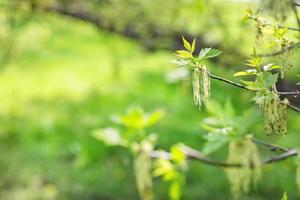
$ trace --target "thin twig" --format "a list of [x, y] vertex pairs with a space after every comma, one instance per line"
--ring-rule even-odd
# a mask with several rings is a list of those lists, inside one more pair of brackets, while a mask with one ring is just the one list
[[268, 147], [269, 148], [273, 151], [279, 151], [277, 150], [284, 152], [288, 152], [290, 149], [276, 145], [272, 144], [269, 143], [261, 140], [255, 139], [257, 138], [252, 138], [252, 140], [253, 142], [262, 146]]
[[[256, 21], [261, 23], [262, 26], [274, 26], [274, 24], [264, 21], [266, 20], [260, 19], [258, 17], [254, 16], [250, 16], [250, 18]], [[286, 29], [285, 28], [289, 30], [294, 31], [300, 32], [300, 28], [289, 27], [282, 25], [276, 25], [280, 28]]]
[[252, 91], [254, 90], [251, 90], [245, 86], [239, 83], [237, 83], [233, 81], [226, 79], [222, 77], [221, 77], [211, 74], [208, 75], [213, 79], [221, 81], [234, 86], [247, 90]]
[[300, 95], [300, 91], [296, 90], [298, 91], [292, 92], [277, 92], [277, 94], [284, 95], [293, 95], [297, 96]]
[[288, 52], [286, 51], [290, 51], [295, 48], [299, 48], [300, 46], [300, 42], [296, 42], [298, 43], [295, 43], [287, 47], [283, 48], [280, 49], [280, 50], [270, 53], [262, 54], [258, 54], [258, 56], [263, 57], [270, 57], [280, 55], [283, 53]]
[[289, 104], [287, 104], [288, 105], [286, 106], [292, 110], [297, 111], [295, 112], [300, 112], [300, 108], [297, 107]]
[[[208, 158], [201, 152], [190, 147], [184, 146], [183, 150], [188, 159], [201, 162], [202, 163], [209, 165], [218, 167], [231, 168], [239, 168], [244, 166], [240, 163], [229, 163], [221, 161], [211, 160], [213, 159]], [[298, 152], [294, 149], [290, 149], [276, 145], [272, 144], [259, 140], [253, 138], [252, 141], [257, 144], [260, 145], [274, 149], [282, 151], [284, 153], [274, 156], [273, 156], [265, 160], [261, 161], [261, 165], [265, 165], [281, 161], [294, 156], [298, 155]], [[171, 159], [171, 155], [169, 152], [161, 151], [152, 151], [151, 156], [154, 158]], [[252, 167], [254, 166], [249, 166]]]
[[[239, 83], [237, 83], [233, 81], [226, 79], [222, 77], [221, 77], [211, 74], [208, 75], [213, 79], [221, 81], [239, 88], [250, 91], [255, 92], [257, 91], [253, 90], [252, 90], [243, 85]], [[300, 93], [297, 91], [295, 92], [277, 92], [278, 95], [296, 95]], [[289, 104], [287, 104], [287, 107], [297, 112], [300, 112], [300, 108], [294, 106]]]
[[295, 3], [294, 0], [291, 0], [291, 6], [295, 16], [297, 23], [299, 30], [300, 28], [300, 20], [297, 8], [294, 3]]

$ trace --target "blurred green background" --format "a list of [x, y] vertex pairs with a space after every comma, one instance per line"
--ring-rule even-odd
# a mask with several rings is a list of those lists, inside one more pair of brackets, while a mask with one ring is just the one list
[[[242, 19], [248, 6], [257, 8], [259, 1], [183, 0], [66, 0], [62, 1], [16, 0], [0, 0], [0, 64], [0, 199], [7, 200], [63, 199], [82, 200], [127, 200], [138, 199], [130, 155], [125, 149], [108, 147], [90, 135], [94, 129], [113, 125], [110, 119], [111, 114], [124, 113], [129, 106], [140, 105], [148, 112], [158, 108], [166, 109], [167, 115], [151, 131], [159, 134], [158, 147], [167, 150], [173, 144], [181, 142], [200, 150], [203, 146], [205, 131], [201, 129], [201, 120], [209, 115], [204, 110], [200, 112], [193, 104], [192, 93], [189, 76], [185, 76], [186, 72], [169, 63], [174, 57], [174, 50], [182, 48], [180, 37], [184, 34], [189, 40], [197, 36], [198, 47], [215, 47], [223, 51], [222, 55], [207, 64], [213, 73], [237, 81], [231, 74], [243, 68], [244, 59], [251, 54], [252, 47], [255, 42], [255, 29], [252, 22], [245, 23]], [[182, 199], [231, 199], [228, 182], [222, 169], [191, 162]], [[300, 199], [295, 182], [295, 159], [263, 167], [263, 181], [243, 199], [261, 200], [266, 199], [279, 199], [286, 190], [291, 200]], [[212, 80], [212, 98], [221, 103], [231, 100], [237, 111], [241, 113], [245, 110], [253, 107], [252, 94]], [[289, 132], [285, 139], [267, 137], [263, 131], [263, 118], [261, 115], [253, 130], [253, 134], [260, 138], [291, 147], [300, 146], [299, 134], [300, 126], [298, 113], [289, 110], [288, 124]], [[168, 199], [168, 184], [155, 179], [155, 199]], [[300, 71], [299, 64], [300, 55], [296, 52], [290, 59], [295, 67], [286, 78], [293, 85], [297, 80], [296, 74]], [[287, 23], [295, 25], [292, 11], [288, 9], [286, 13], [288, 17]], [[224, 161], [225, 151], [213, 156]], [[296, 40], [299, 33], [291, 33], [290, 37]], [[264, 152], [262, 157], [267, 157], [271, 153]], [[260, 112], [257, 108], [254, 112]]]

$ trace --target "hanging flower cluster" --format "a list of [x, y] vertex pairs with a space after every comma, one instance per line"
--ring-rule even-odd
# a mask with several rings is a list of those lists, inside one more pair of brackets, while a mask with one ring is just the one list
[[239, 168], [232, 168], [226, 169], [226, 173], [230, 183], [232, 196], [238, 200], [242, 193], [248, 193], [252, 181], [255, 185], [260, 180], [262, 172], [260, 166], [260, 155], [258, 150], [255, 144], [251, 140], [251, 136], [247, 136], [244, 139], [236, 141], [231, 141], [229, 144], [229, 149], [227, 163], [241, 163], [242, 166]]
[[218, 50], [211, 48], [207, 48], [201, 49], [199, 54], [196, 58], [193, 54], [195, 50], [196, 40], [195, 40], [190, 44], [183, 36], [182, 38], [183, 42], [185, 49], [186, 50], [180, 50], [176, 51], [176, 56], [179, 58], [174, 61], [174, 62], [177, 66], [181, 67], [186, 66], [191, 66], [193, 71], [192, 74], [192, 84], [194, 100], [195, 105], [201, 108], [201, 104], [206, 101], [209, 100], [210, 96], [210, 77], [209, 70], [206, 65], [203, 64], [203, 61], [206, 59], [218, 56], [222, 52]]
[[197, 107], [198, 105], [200, 109], [201, 107], [201, 102], [204, 101], [208, 101], [210, 97], [210, 80], [208, 68], [204, 65], [200, 65], [200, 67], [195, 67], [192, 73], [192, 85], [194, 98], [194, 102]]
[[259, 101], [256, 101], [263, 112], [264, 113], [265, 121], [265, 127], [267, 134], [285, 135], [287, 132], [287, 121], [286, 123], [287, 107], [288, 102], [286, 99], [282, 101], [276, 93], [272, 91], [272, 92], [265, 93], [264, 95], [260, 96]]

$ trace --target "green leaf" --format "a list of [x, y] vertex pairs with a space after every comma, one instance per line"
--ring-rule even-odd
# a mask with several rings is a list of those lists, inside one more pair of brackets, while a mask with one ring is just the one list
[[288, 197], [285, 191], [281, 199], [282, 200], [288, 200]]
[[229, 139], [226, 135], [222, 134], [215, 133], [211, 133], [207, 138], [208, 138], [208, 141], [204, 144], [203, 151], [204, 154], [210, 154], [216, 151], [222, 147], [226, 144], [228, 143]]
[[255, 69], [249, 69], [247, 70], [238, 72], [233, 75], [236, 76], [243, 76], [252, 75], [256, 75], [257, 74], [257, 70]]
[[192, 57], [192, 55], [189, 51], [183, 50], [179, 50], [175, 52], [177, 53], [176, 56], [183, 58], [188, 58]]
[[114, 146], [117, 145], [125, 146], [126, 144], [126, 143], [121, 137], [119, 132], [114, 128], [108, 127], [109, 128], [102, 129], [98, 129], [94, 131], [93, 130], [92, 136], [99, 140], [103, 141], [105, 144]]
[[222, 52], [220, 50], [211, 48], [204, 48], [203, 50], [202, 48], [199, 54], [199, 59], [202, 60], [200, 59], [205, 59], [215, 57], [221, 54]]
[[264, 84], [264, 88], [269, 89], [278, 81], [278, 74], [273, 74], [269, 72], [265, 72], [263, 75]]
[[277, 65], [273, 64], [275, 63], [270, 63], [266, 65], [265, 65], [262, 67], [264, 71], [269, 71], [273, 69], [279, 69], [282, 67]]
[[173, 181], [172, 182], [170, 188], [169, 195], [171, 200], [179, 200], [181, 196], [182, 191], [180, 190], [182, 190], [182, 186], [183, 184], [184, 178], [179, 175], [178, 178]]
[[248, 60], [247, 59], [246, 65], [252, 67], [256, 67], [257, 68], [261, 66], [262, 62], [262, 57], [253, 57], [252, 59]]
[[193, 53], [195, 50], [196, 43], [196, 39], [194, 39], [192, 43], [191, 49], [191, 53]]
[[199, 59], [204, 59], [207, 54], [211, 49], [212, 48], [203, 48], [202, 50], [201, 48], [199, 55]]
[[182, 36], [182, 40], [185, 48], [189, 51], [191, 51], [191, 46], [189, 42]]
[[172, 60], [171, 63], [175, 64], [179, 67], [185, 66], [190, 63], [188, 62], [190, 61], [183, 59], [175, 59], [177, 60]]
[[210, 58], [215, 57], [221, 54], [222, 52], [220, 50], [216, 49], [210, 49], [210, 51], [206, 54], [205, 58]]
[[151, 126], [155, 124], [165, 116], [166, 112], [163, 110], [158, 110], [156, 111], [155, 111], [149, 114], [145, 118], [144, 126], [147, 127]]
[[248, 89], [257, 91], [263, 89], [262, 85], [258, 82], [248, 81], [242, 81]]
[[154, 166], [153, 176], [156, 177], [162, 176], [168, 173], [169, 173], [174, 170], [173, 167], [172, 163], [168, 160], [163, 159], [159, 159], [155, 161]]
[[184, 146], [181, 144], [176, 144], [171, 147], [171, 159], [176, 163], [179, 165], [183, 165], [185, 164], [186, 156], [182, 148]]
[[121, 124], [128, 128], [139, 129], [145, 128], [144, 127], [144, 112], [142, 108], [140, 107], [133, 107], [129, 109], [125, 115], [119, 117], [120, 119]]
[[116, 116], [112, 116], [112, 120], [116, 123], [120, 124], [128, 128], [133, 129], [142, 129], [146, 128], [155, 124], [165, 115], [165, 111], [163, 110], [158, 110], [151, 113], [145, 113], [141, 107], [133, 107], [129, 109], [125, 115]]

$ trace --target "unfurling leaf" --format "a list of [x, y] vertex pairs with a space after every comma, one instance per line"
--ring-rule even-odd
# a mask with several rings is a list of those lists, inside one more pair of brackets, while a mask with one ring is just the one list
[[177, 50], [176, 53], [177, 53], [176, 56], [186, 59], [192, 57], [192, 55], [189, 51], [183, 50]]
[[194, 39], [192, 43], [191, 49], [191, 53], [193, 53], [195, 51], [196, 43], [196, 39]]
[[251, 67], [258, 68], [261, 66], [262, 62], [262, 57], [253, 57], [252, 59], [248, 60], [247, 61], [246, 65]]
[[191, 51], [191, 46], [189, 42], [182, 36], [182, 40], [185, 48], [189, 51]]
[[128, 128], [133, 129], [144, 129], [155, 124], [156, 123], [164, 116], [165, 112], [164, 110], [158, 110], [151, 113], [145, 113], [143, 109], [140, 107], [133, 107], [129, 109], [125, 115], [116, 115], [112, 116], [112, 120], [116, 123], [120, 124]]

